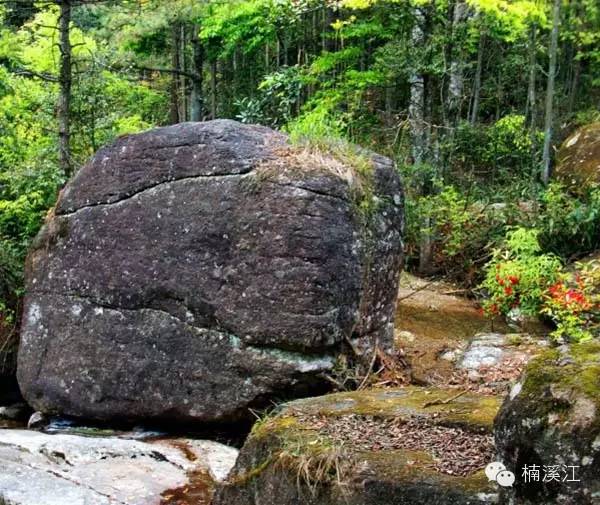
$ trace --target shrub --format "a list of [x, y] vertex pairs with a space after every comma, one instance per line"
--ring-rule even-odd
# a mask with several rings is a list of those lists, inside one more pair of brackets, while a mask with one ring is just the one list
[[600, 247], [600, 188], [591, 189], [587, 194], [581, 195], [577, 198], [567, 193], [564, 187], [557, 183], [553, 183], [542, 193], [540, 198], [541, 210], [534, 223], [535, 227], [540, 230], [539, 239], [543, 249], [559, 255], [566, 259], [591, 252]]
[[562, 270], [561, 262], [555, 255], [542, 253], [538, 239], [538, 231], [522, 228], [515, 228], [508, 232], [504, 246], [494, 250], [492, 258], [485, 268], [485, 278], [481, 286], [488, 296], [483, 305], [484, 311], [490, 315], [506, 314], [513, 309], [519, 309], [523, 314], [535, 316], [539, 314], [543, 304], [545, 295], [549, 287], [556, 283]]
[[546, 295], [542, 312], [550, 317], [556, 325], [556, 329], [552, 332], [551, 336], [556, 339], [567, 339], [578, 342], [582, 342], [592, 339], [592, 334], [589, 329], [592, 319], [590, 311], [594, 305], [591, 300], [589, 287], [580, 276], [576, 276], [576, 284], [570, 283], [568, 276], [562, 276], [560, 280], [550, 286]]
[[600, 327], [600, 262], [597, 258], [576, 264], [576, 272], [562, 275], [556, 283], [550, 287], [545, 297], [545, 301], [542, 312], [549, 317], [556, 325], [556, 329], [551, 335], [556, 339], [580, 342], [587, 341], [598, 335]]
[[[443, 185], [437, 181], [432, 194], [425, 196], [415, 195], [416, 191], [407, 183], [406, 220], [406, 249], [409, 266], [415, 263], [419, 256], [420, 239], [424, 233], [428, 234], [432, 245], [432, 258], [431, 271], [441, 273], [470, 287], [480, 282], [481, 266], [489, 257], [491, 247], [503, 239], [507, 222], [511, 218], [513, 211], [512, 205], [499, 211], [481, 201], [475, 201], [469, 193], [462, 192], [455, 185]], [[405, 180], [415, 177], [405, 170]]]
[[451, 161], [452, 171], [457, 174], [471, 173], [478, 176], [486, 176], [492, 178], [491, 182], [514, 181], [515, 176], [531, 180], [535, 168], [532, 159], [532, 152], [540, 139], [540, 135], [537, 131], [533, 138], [528, 129], [523, 115], [510, 114], [501, 118], [489, 126], [478, 125], [474, 126], [467, 122], [463, 122], [458, 125], [452, 145], [448, 146], [451, 151]]

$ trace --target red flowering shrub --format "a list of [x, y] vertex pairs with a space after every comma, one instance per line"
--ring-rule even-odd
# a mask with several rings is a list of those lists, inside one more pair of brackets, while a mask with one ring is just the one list
[[592, 329], [597, 326], [595, 312], [598, 308], [597, 297], [593, 292], [593, 286], [580, 274], [573, 276], [562, 275], [560, 280], [550, 286], [546, 295], [542, 312], [550, 316], [556, 325], [556, 330], [552, 333], [552, 337], [572, 340], [578, 342], [590, 340], [593, 336]]
[[559, 260], [554, 255], [541, 254], [535, 231], [518, 228], [508, 233], [505, 247], [494, 251], [492, 259], [486, 267], [486, 277], [481, 286], [486, 292], [487, 297], [483, 304], [484, 312], [492, 316], [500, 314], [506, 314], [512, 309], [518, 309], [526, 315], [538, 315], [542, 305], [546, 291], [557, 279], [562, 267]]

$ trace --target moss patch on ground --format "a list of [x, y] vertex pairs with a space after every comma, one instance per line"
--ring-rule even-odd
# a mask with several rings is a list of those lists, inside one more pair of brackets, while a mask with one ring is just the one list
[[354, 414], [368, 416], [394, 417], [407, 419], [414, 418], [427, 418], [436, 424], [448, 426], [459, 426], [467, 430], [491, 432], [494, 419], [501, 405], [501, 398], [480, 395], [469, 392], [447, 403], [442, 403], [457, 395], [457, 389], [424, 388], [413, 386], [409, 387], [338, 393], [316, 398], [298, 400], [287, 404], [284, 412], [289, 413], [298, 412], [331, 416]]

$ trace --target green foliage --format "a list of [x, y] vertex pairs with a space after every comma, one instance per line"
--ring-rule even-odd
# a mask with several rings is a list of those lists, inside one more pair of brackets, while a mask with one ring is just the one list
[[[448, 146], [451, 151], [452, 172], [458, 174], [470, 172], [479, 177], [492, 177], [497, 184], [510, 181], [517, 177], [524, 179], [535, 177], [536, 166], [532, 163], [532, 155], [536, 147], [533, 143], [532, 136], [525, 123], [525, 117], [521, 115], [510, 114], [489, 125], [473, 125], [467, 122], [463, 122], [458, 125], [452, 145]], [[536, 146], [540, 143], [543, 137], [542, 132], [535, 132]]]
[[541, 211], [534, 223], [540, 233], [539, 238], [543, 248], [565, 258], [580, 257], [600, 247], [600, 188], [591, 189], [588, 193], [577, 197], [570, 195], [559, 183], [553, 183], [540, 196]]
[[560, 260], [552, 254], [543, 254], [538, 239], [538, 231], [521, 228], [515, 228], [508, 232], [503, 246], [494, 250], [492, 258], [485, 267], [485, 278], [480, 287], [486, 292], [487, 297], [483, 305], [485, 311], [491, 315], [502, 314], [506, 315], [513, 309], [519, 309], [523, 314], [535, 316], [539, 314], [543, 304], [545, 294], [550, 286], [556, 282], [562, 271], [562, 266]]
[[258, 123], [280, 128], [293, 119], [299, 109], [299, 100], [304, 81], [302, 68], [296, 66], [282, 67], [276, 71], [265, 75], [263, 79], [257, 86], [255, 94], [251, 96], [244, 96], [235, 100], [235, 106], [237, 110], [236, 118], [245, 123]]
[[[473, 213], [466, 198], [453, 186], [441, 186], [438, 182], [437, 187], [433, 194], [419, 197], [411, 201], [407, 210], [407, 220], [409, 224], [408, 236], [416, 242], [422, 233], [427, 233], [436, 244], [439, 254], [443, 255], [448, 262], [452, 262], [455, 256], [461, 253], [469, 236], [469, 225], [473, 219]], [[419, 225], [419, 221], [432, 223], [430, 227], [426, 229]]]
[[297, 143], [307, 141], [318, 144], [329, 139], [342, 139], [345, 123], [340, 118], [334, 118], [326, 106], [321, 106], [307, 112], [288, 124], [286, 129], [290, 135], [292, 142]]

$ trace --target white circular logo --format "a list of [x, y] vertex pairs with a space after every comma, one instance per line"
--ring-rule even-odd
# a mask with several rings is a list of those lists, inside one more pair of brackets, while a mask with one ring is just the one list
[[485, 473], [489, 481], [496, 481], [496, 476], [502, 471], [507, 469], [504, 464], [500, 462], [493, 462], [488, 464], [485, 469]]

